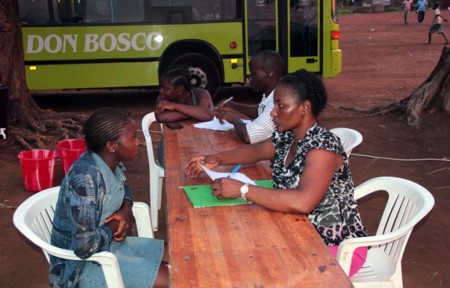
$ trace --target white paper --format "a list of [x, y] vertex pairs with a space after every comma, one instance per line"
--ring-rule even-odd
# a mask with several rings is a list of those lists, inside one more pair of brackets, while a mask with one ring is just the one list
[[[215, 179], [228, 177], [231, 172], [218, 172], [211, 170], [200, 164], [199, 164], [207, 175], [214, 181]], [[233, 179], [240, 181], [244, 183], [248, 183], [254, 185], [256, 185], [256, 183], [244, 174], [239, 172], [233, 174], [230, 178]]]
[[[219, 131], [227, 131], [234, 128], [232, 124], [225, 120], [223, 124], [221, 124], [219, 119], [215, 116], [214, 119], [210, 121], [193, 124], [194, 127], [198, 128], [214, 130]], [[245, 123], [251, 122], [251, 120], [244, 119], [240, 119]]]

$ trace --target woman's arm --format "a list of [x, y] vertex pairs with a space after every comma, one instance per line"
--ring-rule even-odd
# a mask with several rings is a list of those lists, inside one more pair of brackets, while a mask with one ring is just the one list
[[[300, 181], [297, 189], [271, 189], [250, 185], [246, 198], [250, 201], [264, 207], [275, 211], [307, 214], [314, 210], [324, 196], [330, 185], [335, 170], [341, 167], [343, 162], [342, 155], [333, 152], [320, 149], [315, 149], [307, 153], [304, 172], [300, 177]], [[237, 198], [241, 196], [240, 189], [243, 183], [236, 180], [225, 178], [214, 181], [216, 182], [212, 185], [213, 193], [219, 198]]]
[[244, 165], [245, 164], [252, 164], [260, 161], [273, 159], [275, 150], [270, 138], [265, 141], [253, 144], [242, 145], [232, 150], [222, 152], [206, 156], [200, 156], [192, 158], [186, 166], [188, 176], [195, 178], [204, 170], [197, 164], [200, 163], [209, 169], [213, 169], [219, 165], [238, 164]]
[[134, 222], [134, 217], [132, 212], [133, 202], [131, 192], [126, 181], [124, 186], [125, 192], [125, 196], [121, 208], [110, 216], [105, 219], [105, 223], [113, 232], [113, 236], [115, 241], [120, 242], [125, 240], [130, 233], [132, 226]]
[[90, 171], [83, 171], [79, 173], [73, 172], [70, 184], [71, 192], [68, 199], [70, 206], [72, 217], [71, 223], [76, 224], [71, 227], [72, 244], [72, 248], [77, 256], [83, 259], [90, 257], [94, 253], [102, 251], [108, 251], [112, 240], [112, 235], [113, 231], [104, 223], [100, 223], [102, 199], [103, 199], [105, 187], [103, 180], [98, 171], [94, 169], [87, 169]]
[[157, 100], [156, 111], [155, 115], [158, 121], [164, 123], [184, 120], [189, 118], [193, 118], [200, 121], [208, 121], [213, 119], [214, 115], [213, 111], [214, 107], [210, 96], [208, 92], [209, 91], [197, 89], [195, 90], [198, 95], [198, 105], [196, 106], [188, 105], [166, 101], [162, 99]]

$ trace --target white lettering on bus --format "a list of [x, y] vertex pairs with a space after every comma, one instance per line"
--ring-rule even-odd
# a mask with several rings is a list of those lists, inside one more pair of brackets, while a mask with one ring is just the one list
[[[98, 34], [85, 34], [85, 45], [84, 52], [93, 52], [97, 51], [99, 47], [98, 40]], [[91, 45], [92, 43], [92, 47]]]
[[[57, 35], [51, 34], [45, 38], [45, 49], [50, 53], [57, 53], [62, 50], [62, 39]], [[52, 41], [53, 39], [56, 41], [53, 41], [55, 45], [52, 45]]]
[[[28, 35], [27, 40], [27, 49], [26, 53], [30, 53], [29, 54], [33, 53], [37, 53], [41, 52], [44, 46], [44, 42], [42, 37], [38, 35]], [[36, 39], [37, 45], [38, 46], [34, 46], [35, 41]]]
[[63, 52], [67, 52], [66, 47], [66, 45], [67, 43], [71, 45], [72, 49], [71, 53], [72, 52], [76, 53], [77, 51], [76, 45], [78, 37], [78, 35], [76, 34], [73, 35], [67, 34], [64, 35], [64, 39]]
[[[100, 34], [84, 34], [84, 45], [83, 52], [96, 52], [100, 50], [104, 52], [121, 51], [127, 51], [131, 49], [137, 51], [152, 50], [156, 50], [160, 49], [163, 43], [160, 39], [163, 39], [161, 34], [157, 32], [152, 32], [148, 34], [144, 32], [139, 32], [134, 34], [126, 33], [122, 33], [115, 35], [111, 33]], [[43, 37], [39, 35], [27, 35], [26, 53], [28, 54], [45, 52], [54, 54], [57, 53], [77, 53], [77, 46], [79, 38], [77, 34], [66, 34], [62, 35], [50, 34], [50, 35]]]
[[142, 36], [144, 39], [145, 42], [145, 33], [136, 33], [132, 38], [132, 48], [133, 46], [134, 50], [139, 51], [144, 51], [145, 49], [145, 45], [142, 47], [138, 47], [138, 39], [136, 39], [140, 36]]
[[[116, 49], [117, 43], [116, 37], [112, 34], [111, 33], [107, 33], [103, 35], [102, 36], [100, 39], [100, 49], [106, 52], [110, 52]], [[110, 44], [109, 48], [105, 45], [109, 42]], [[109, 41], [108, 40], [109, 38]]]
[[[160, 49], [163, 43], [164, 42], [160, 40], [163, 39], [161, 34], [156, 32], [153, 32], [149, 34], [148, 35], [146, 40], [147, 44], [147, 48], [151, 50], [156, 50]], [[157, 44], [153, 47], [152, 44], [153, 42]], [[156, 41], [151, 41], [154, 40]]]
[[[125, 51], [129, 50], [131, 46], [130, 39], [130, 34], [128, 33], [122, 33], [118, 35], [118, 43], [117, 50], [120, 51]], [[119, 44], [123, 44], [123, 46], [121, 45]]]
[[27, 48], [26, 53], [39, 53], [44, 50], [50, 53], [67, 52], [68, 45], [72, 46], [71, 47], [71, 52], [77, 52], [76, 46], [78, 35], [65, 34], [62, 39], [59, 35], [53, 34], [49, 34], [45, 39], [38, 35], [28, 35], [27, 40]]

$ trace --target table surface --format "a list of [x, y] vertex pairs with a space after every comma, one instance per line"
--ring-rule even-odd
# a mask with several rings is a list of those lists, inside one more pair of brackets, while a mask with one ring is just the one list
[[[339, 287], [352, 287], [350, 280], [343, 271], [305, 215], [274, 212], [254, 204], [203, 208], [194, 208], [190, 202], [181, 186], [190, 185], [210, 184], [211, 180], [205, 175], [197, 179], [191, 179], [186, 176], [185, 164], [193, 157], [231, 149], [243, 144], [234, 137], [233, 133], [194, 128], [191, 121], [184, 121], [183, 129], [171, 130], [164, 125], [165, 161], [165, 187], [167, 203], [167, 216], [171, 287]], [[271, 172], [268, 161], [244, 167], [239, 170], [254, 180], [271, 179]], [[233, 166], [220, 166], [216, 171], [232, 171]]]

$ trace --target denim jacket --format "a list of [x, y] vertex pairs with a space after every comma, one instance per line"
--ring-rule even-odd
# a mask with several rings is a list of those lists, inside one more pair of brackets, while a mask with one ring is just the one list
[[[102, 217], [102, 208], [107, 199], [120, 197], [112, 211], [117, 211], [125, 199], [133, 200], [124, 174], [125, 168], [121, 162], [113, 172], [95, 152], [85, 152], [72, 166], [62, 183], [55, 211], [51, 241], [52, 245], [65, 249], [73, 250], [76, 255], [82, 259], [86, 259], [95, 253], [109, 250], [112, 239], [112, 232], [103, 222], [106, 217]], [[79, 277], [86, 262], [62, 259], [50, 256], [50, 283], [52, 287], [77, 287]]]

